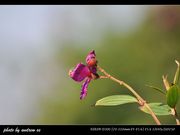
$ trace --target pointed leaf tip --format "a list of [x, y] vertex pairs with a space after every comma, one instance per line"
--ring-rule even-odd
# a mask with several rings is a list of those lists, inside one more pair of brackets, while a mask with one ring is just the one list
[[175, 60], [176, 63], [179, 67], [179, 64], [180, 66], [179, 61]]
[[146, 86], [151, 88], [165, 95], [166, 93], [167, 92], [157, 87], [150, 85], [146, 85]]
[[167, 75], [165, 76], [163, 75], [162, 77], [164, 85], [167, 91], [170, 87], [170, 85], [167, 79]]
[[175, 73], [173, 83], [176, 84], [178, 83], [180, 71], [180, 65], [178, 61], [176, 59], [175, 61], [177, 65], [177, 68]]

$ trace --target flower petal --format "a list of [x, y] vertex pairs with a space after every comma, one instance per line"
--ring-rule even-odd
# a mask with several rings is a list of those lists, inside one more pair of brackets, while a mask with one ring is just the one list
[[78, 82], [80, 82], [85, 79], [85, 78], [91, 74], [89, 68], [83, 64], [82, 63], [78, 63], [80, 64], [77, 64], [75, 68], [73, 70], [69, 71], [69, 74], [72, 79]]
[[87, 55], [86, 59], [86, 63], [89, 64], [91, 64], [89, 62], [91, 61], [92, 64], [92, 61], [95, 65], [96, 63], [96, 55], [94, 50], [93, 50]]
[[85, 98], [87, 94], [88, 84], [90, 83], [91, 79], [88, 78], [84, 83], [83, 82], [82, 89], [80, 94], [80, 98], [81, 100]]
[[90, 73], [96, 74], [97, 70], [97, 67], [93, 66], [94, 67], [89, 67], [89, 70], [92, 72]]

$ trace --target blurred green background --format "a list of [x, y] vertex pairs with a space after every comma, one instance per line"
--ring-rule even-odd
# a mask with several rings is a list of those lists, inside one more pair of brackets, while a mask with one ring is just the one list
[[[140, 111], [137, 104], [127, 104], [119, 106], [109, 107], [93, 107], [96, 101], [106, 96], [121, 94], [131, 94], [128, 90], [107, 79], [97, 80], [91, 82], [88, 89], [88, 96], [83, 100], [79, 99], [81, 84], [74, 81], [68, 76], [68, 71], [78, 63], [81, 62], [85, 63], [85, 58], [90, 50], [95, 50], [99, 65], [112, 75], [128, 83], [148, 102], [159, 102], [166, 103], [165, 97], [152, 89], [145, 86], [147, 84], [157, 86], [164, 89], [162, 81], [162, 75], [168, 75], [169, 82], [173, 80], [176, 68], [175, 59], [180, 60], [179, 50], [180, 50], [180, 6], [53, 6], [41, 7], [48, 9], [45, 16], [48, 14], [48, 29], [45, 31], [48, 42], [43, 42], [38, 48], [35, 44], [30, 54], [32, 55], [36, 52], [33, 60], [40, 59], [33, 65], [29, 64], [28, 66], [33, 68], [27, 69], [33, 77], [26, 81], [27, 86], [21, 90], [27, 89], [26, 96], [28, 100], [22, 99], [23, 104], [31, 107], [28, 111], [24, 113], [23, 117], [13, 117], [14, 121], [6, 120], [2, 123], [43, 124], [63, 125], [78, 124], [126, 124], [130, 125], [151, 124], [155, 124], [151, 116]], [[175, 124], [175, 119], [171, 116], [157, 116], [163, 124]], [[180, 112], [179, 103], [176, 111]], [[27, 61], [26, 54], [22, 54], [21, 58], [24, 56]], [[18, 121], [19, 118], [25, 118], [24, 120]], [[22, 10], [22, 6], [17, 8]], [[25, 78], [30, 77], [25, 74]], [[30, 11], [32, 7], [28, 7]], [[42, 21], [39, 26], [44, 23]], [[19, 85], [22, 85], [22, 80]], [[38, 11], [40, 8], [36, 7]]]

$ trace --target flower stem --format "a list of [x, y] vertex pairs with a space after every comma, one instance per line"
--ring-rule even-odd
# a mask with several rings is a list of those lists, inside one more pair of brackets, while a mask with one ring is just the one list
[[172, 114], [175, 118], [177, 126], [178, 125], [180, 125], [180, 120], [179, 122], [178, 115], [176, 109], [177, 108], [173, 108], [171, 109], [172, 113]]
[[151, 115], [156, 123], [157, 125], [161, 125], [160, 121], [158, 119], [155, 114], [143, 98], [130, 86], [124, 82], [120, 80], [117, 79], [109, 74], [103, 69], [99, 66], [97, 65], [98, 70], [103, 73], [106, 77], [116, 82], [125, 87], [132, 92], [139, 102], [140, 105], [144, 106], [150, 111]]

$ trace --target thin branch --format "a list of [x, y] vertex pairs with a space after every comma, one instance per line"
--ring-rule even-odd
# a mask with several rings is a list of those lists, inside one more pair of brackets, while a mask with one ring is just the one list
[[175, 118], [177, 126], [178, 125], [180, 125], [180, 123], [176, 109], [177, 108], [173, 108], [171, 109], [173, 117]]
[[100, 79], [107, 79], [109, 77], [105, 76], [99, 76]]
[[102, 72], [102, 74], [103, 72], [105, 76], [110, 79], [116, 82], [125, 87], [132, 92], [140, 103], [140, 105], [142, 105], [146, 106], [146, 108], [150, 111], [151, 115], [156, 123], [157, 125], [161, 125], [160, 121], [158, 119], [155, 114], [143, 98], [130, 86], [124, 82], [120, 80], [117, 79], [109, 74], [103, 69], [99, 66], [97, 65], [98, 70]]

